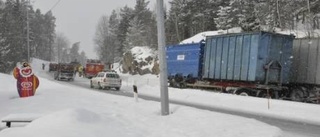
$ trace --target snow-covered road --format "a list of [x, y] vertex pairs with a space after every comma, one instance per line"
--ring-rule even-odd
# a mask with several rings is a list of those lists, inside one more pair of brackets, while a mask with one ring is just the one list
[[[146, 75], [145, 76], [120, 74], [123, 81], [123, 85], [120, 91], [89, 89], [89, 79], [76, 77], [75, 81], [71, 82], [59, 81], [53, 80], [52, 75], [45, 70], [35, 70], [40, 79], [40, 86], [35, 96], [27, 98], [18, 98], [15, 87], [15, 81], [12, 76], [0, 74], [0, 81], [4, 86], [0, 90], [0, 119], [11, 113], [21, 113], [32, 112], [45, 115], [27, 125], [26, 128], [19, 128], [5, 129], [3, 122], [0, 126], [3, 130], [0, 132], [0, 136], [11, 137], [15, 137], [28, 135], [35, 137], [46, 136], [49, 132], [53, 136], [79, 137], [79, 135], [101, 136], [104, 134], [111, 134], [111, 136], [146, 136], [150, 137], [173, 136], [192, 136], [203, 137], [215, 135], [221, 137], [249, 136], [254, 137], [317, 137], [320, 133], [318, 132], [320, 120], [317, 114], [320, 114], [319, 105], [277, 100], [270, 100], [270, 109], [268, 109], [268, 100], [260, 98], [246, 97], [192, 89], [181, 89], [169, 88], [170, 108], [170, 115], [167, 117], [159, 117], [160, 109], [160, 103], [147, 100], [152, 99], [156, 100], [160, 97], [159, 78], [154, 75]], [[132, 97], [132, 86], [134, 82], [138, 87], [139, 97], [144, 98], [136, 102]], [[41, 61], [31, 66], [36, 69], [41, 67]], [[124, 94], [130, 97], [117, 96], [104, 93]], [[241, 115], [240, 117], [232, 115], [219, 113], [213, 111], [227, 112], [231, 114]], [[304, 123], [298, 125], [294, 122], [287, 122], [288, 120]], [[63, 121], [68, 121], [68, 127], [60, 126], [67, 124]], [[273, 120], [277, 118], [282, 120]]]
[[[202, 104], [198, 104], [188, 100], [183, 101], [175, 100], [173, 96], [170, 99], [170, 104], [172, 104], [188, 106], [200, 109], [207, 110], [229, 114], [251, 118], [264, 122], [277, 127], [281, 129], [284, 133], [283, 134], [284, 137], [319, 137], [320, 133], [320, 125], [309, 124], [304, 122], [298, 121], [294, 121], [296, 120], [291, 121], [287, 119], [283, 119], [279, 118], [264, 116], [239, 111], [220, 108], [218, 108], [214, 106]], [[124, 87], [119, 91], [109, 90], [104, 90], [94, 89], [98, 92], [102, 92], [110, 94], [125, 96], [129, 97], [133, 97], [132, 89], [130, 89], [130, 81], [128, 84], [128, 80], [123, 83]], [[68, 82], [67, 84], [75, 85], [81, 87], [89, 89], [89, 79], [79, 78], [77, 78], [76, 81], [72, 82]], [[159, 96], [147, 94], [139, 93], [139, 97], [146, 100], [158, 101], [160, 100]], [[196, 91], [199, 92], [207, 92], [211, 93], [208, 91]], [[148, 80], [144, 80], [145, 82], [150, 81]], [[170, 90], [176, 90], [171, 88], [170, 88]], [[141, 79], [140, 77], [140, 81], [142, 81]]]

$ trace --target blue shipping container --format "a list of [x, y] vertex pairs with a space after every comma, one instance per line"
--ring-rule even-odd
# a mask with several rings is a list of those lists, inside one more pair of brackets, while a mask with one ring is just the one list
[[171, 45], [166, 47], [167, 61], [167, 66], [168, 76], [173, 76], [177, 74], [181, 74], [184, 76], [192, 75], [193, 78], [200, 78], [201, 76], [203, 58], [202, 55], [203, 55], [204, 43], [191, 43], [193, 44], [189, 44]]
[[[222, 80], [241, 81], [263, 83], [268, 79], [268, 82], [277, 83], [289, 83], [289, 74], [291, 65], [292, 51], [292, 47], [294, 36], [265, 32], [254, 32], [252, 33], [246, 33], [228, 34], [212, 36], [208, 36], [206, 39], [206, 45], [204, 51], [203, 78], [207, 79]], [[270, 68], [267, 76], [267, 67], [269, 63]]]

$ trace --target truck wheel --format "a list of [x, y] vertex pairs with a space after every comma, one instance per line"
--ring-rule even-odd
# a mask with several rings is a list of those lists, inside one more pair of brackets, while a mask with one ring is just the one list
[[178, 88], [180, 85], [179, 86], [178, 82], [176, 82], [174, 78], [172, 79], [170, 79], [169, 82], [169, 86], [174, 88]]
[[251, 92], [246, 89], [238, 89], [233, 92], [236, 94], [242, 96], [249, 96], [249, 92]]
[[169, 83], [169, 87], [174, 87], [174, 82], [170, 80]]
[[238, 95], [243, 96], [248, 96], [250, 95], [246, 92], [242, 92]]
[[187, 87], [185, 82], [181, 82], [179, 85], [179, 88], [186, 88]]
[[266, 98], [279, 99], [279, 91], [271, 89], [269, 89], [269, 94], [267, 90], [260, 91], [257, 96], [262, 98]]
[[270, 95], [267, 94], [267, 91], [263, 91], [265, 90], [261, 91], [260, 91], [258, 95], [258, 97], [265, 98], [266, 98]]
[[118, 91], [119, 89], [120, 91], [120, 87], [119, 87], [114, 88]]
[[290, 95], [290, 99], [294, 101], [303, 102], [304, 93], [303, 92], [300, 88], [294, 88], [291, 93]]

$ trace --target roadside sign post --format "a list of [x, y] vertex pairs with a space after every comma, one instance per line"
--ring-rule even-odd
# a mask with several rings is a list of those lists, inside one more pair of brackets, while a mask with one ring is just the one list
[[135, 101], [138, 102], [138, 92], [137, 87], [134, 83], [133, 88], [133, 90]]

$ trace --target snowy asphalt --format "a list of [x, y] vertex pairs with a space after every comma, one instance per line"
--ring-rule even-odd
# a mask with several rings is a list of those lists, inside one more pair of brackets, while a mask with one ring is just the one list
[[[217, 112], [234, 115], [255, 119], [269, 124], [281, 128], [284, 133], [284, 137], [319, 137], [320, 133], [320, 125], [316, 125], [312, 123], [308, 123], [299, 121], [294, 121], [286, 119], [282, 119], [278, 118], [255, 115], [250, 113], [239, 112], [234, 110], [230, 110], [218, 108], [213, 107], [208, 105], [208, 106], [201, 105], [190, 102], [185, 102], [173, 100], [169, 100], [170, 103], [173, 104], [181, 105], [206, 110]], [[125, 96], [134, 98], [133, 97], [133, 93], [129, 92], [118, 91], [112, 90], [107, 90], [93, 89], [93, 90], [109, 94]], [[147, 100], [155, 101], [160, 102], [160, 99], [156, 97], [145, 95], [139, 94], [139, 98]], [[70, 84], [81, 87], [85, 88], [89, 88], [89, 81], [87, 85], [82, 83], [77, 83], [76, 81], [74, 82], [70, 82]]]

